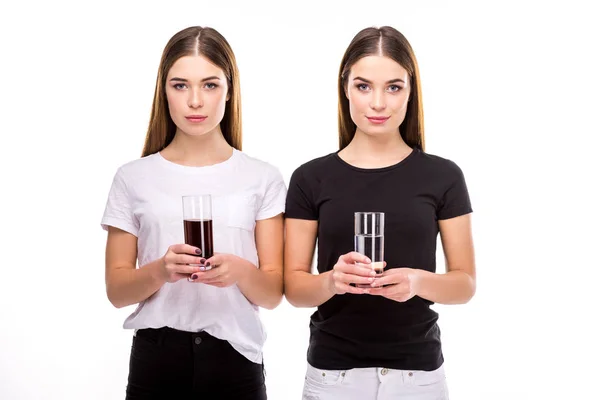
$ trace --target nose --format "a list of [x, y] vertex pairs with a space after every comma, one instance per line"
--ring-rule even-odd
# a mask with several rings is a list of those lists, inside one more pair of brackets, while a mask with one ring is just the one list
[[380, 111], [386, 108], [385, 99], [385, 95], [382, 91], [378, 90], [373, 90], [370, 105], [371, 108], [376, 111]]
[[191, 108], [199, 108], [203, 106], [203, 100], [202, 95], [200, 89], [194, 88], [189, 91], [188, 106]]

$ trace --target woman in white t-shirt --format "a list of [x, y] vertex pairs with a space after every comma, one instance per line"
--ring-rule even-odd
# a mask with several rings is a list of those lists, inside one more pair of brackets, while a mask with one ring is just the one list
[[[262, 354], [265, 333], [258, 314], [258, 307], [273, 309], [282, 300], [283, 217], [286, 189], [280, 173], [275, 167], [241, 153], [240, 83], [234, 55], [227, 41], [213, 28], [190, 27], [174, 35], [165, 47], [159, 67], [152, 111], [142, 157], [120, 167], [114, 176], [101, 226], [108, 231], [106, 255], [106, 285], [108, 298], [116, 308], [138, 303], [137, 309], [125, 320], [124, 329], [136, 329], [131, 354], [126, 399], [173, 398], [266, 399]], [[214, 255], [205, 259], [198, 248], [184, 244], [182, 195], [211, 194], [212, 200]]]

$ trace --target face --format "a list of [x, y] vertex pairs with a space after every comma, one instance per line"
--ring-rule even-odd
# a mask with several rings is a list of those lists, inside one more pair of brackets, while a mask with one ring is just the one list
[[405, 117], [410, 93], [410, 82], [408, 72], [399, 64], [390, 58], [382, 56], [368, 56], [362, 58], [352, 66], [349, 75], [346, 90], [351, 118], [359, 130], [368, 135], [375, 135], [396, 134]]
[[198, 136], [213, 132], [218, 129], [225, 112], [226, 101], [229, 99], [227, 82], [223, 70], [216, 66], [203, 56], [184, 56], [177, 60], [169, 70], [166, 81], [166, 93], [170, 115], [179, 131], [192, 136]]

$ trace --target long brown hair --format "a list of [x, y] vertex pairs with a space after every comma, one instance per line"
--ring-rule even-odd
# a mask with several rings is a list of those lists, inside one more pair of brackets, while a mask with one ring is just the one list
[[227, 80], [229, 95], [223, 119], [220, 123], [221, 130], [227, 143], [238, 150], [242, 150], [241, 103], [239, 74], [234, 53], [225, 38], [213, 28], [195, 26], [187, 28], [175, 34], [168, 42], [163, 52], [158, 71], [151, 115], [142, 155], [144, 157], [163, 150], [173, 139], [176, 131], [176, 126], [170, 116], [165, 89], [167, 76], [170, 69], [179, 58], [192, 55], [202, 55], [222, 69]]
[[397, 30], [388, 26], [379, 28], [371, 27], [361, 30], [352, 40], [343, 57], [340, 68], [338, 80], [338, 118], [339, 146], [341, 150], [350, 143], [354, 136], [357, 128], [350, 115], [348, 98], [346, 96], [346, 87], [351, 67], [359, 60], [364, 57], [374, 55], [381, 55], [391, 58], [407, 70], [410, 80], [410, 95], [405, 118], [399, 128], [400, 135], [409, 146], [424, 150], [425, 145], [424, 134], [424, 123], [420, 80], [418, 67], [414, 51], [406, 38]]

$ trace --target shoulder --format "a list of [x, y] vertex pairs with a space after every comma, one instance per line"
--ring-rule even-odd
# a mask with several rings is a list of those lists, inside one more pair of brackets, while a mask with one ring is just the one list
[[335, 164], [336, 153], [330, 153], [330, 154], [320, 157], [314, 159], [304, 163], [295, 169], [293, 176], [311, 177], [312, 176], [319, 175], [319, 172], [330, 170], [333, 164]]
[[147, 173], [149, 168], [153, 168], [156, 164], [156, 158], [160, 156], [156, 153], [151, 155], [130, 161], [120, 166], [117, 171], [117, 174], [121, 174], [122, 176], [139, 175], [137, 174]]
[[133, 160], [119, 166], [115, 174], [115, 180], [119, 180], [129, 185], [137, 181], [142, 177], [152, 174], [151, 169], [156, 166], [156, 157], [160, 156], [157, 154], [153, 154], [148, 156]]
[[254, 177], [258, 176], [262, 177], [268, 181], [280, 180], [283, 181], [279, 168], [268, 162], [249, 155], [246, 153], [236, 150], [238, 157], [238, 165], [237, 167], [240, 173], [252, 175]]
[[440, 156], [424, 152], [420, 150], [415, 150], [419, 152], [416, 154], [418, 162], [418, 167], [437, 176], [441, 176], [451, 178], [461, 177], [463, 174], [461, 169], [458, 164], [451, 160]]
[[239, 166], [243, 168], [245, 172], [246, 171], [250, 171], [253, 173], [259, 172], [271, 175], [274, 174], [279, 174], [279, 170], [277, 167], [270, 163], [249, 155], [246, 153], [235, 150], [238, 152]]

